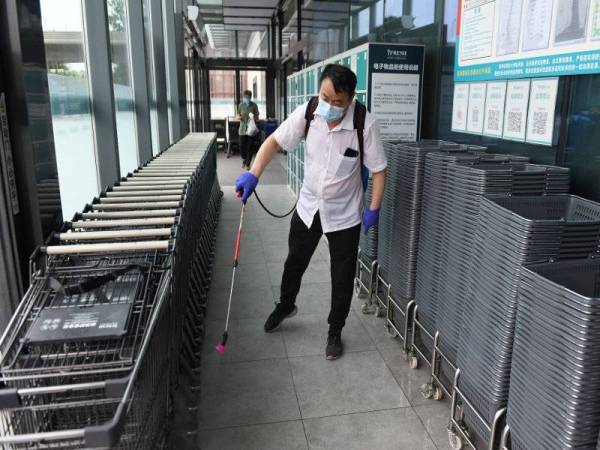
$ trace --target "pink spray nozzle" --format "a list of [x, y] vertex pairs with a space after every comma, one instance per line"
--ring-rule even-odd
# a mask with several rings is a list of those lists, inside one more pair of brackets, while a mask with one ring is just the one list
[[228, 334], [226, 330], [223, 334], [222, 340], [220, 344], [218, 344], [215, 348], [216, 351], [222, 354], [225, 353], [226, 349], [226, 342], [227, 344]]
[[216, 351], [222, 354], [225, 353], [226, 349], [225, 345], [221, 344], [218, 344], [215, 348]]

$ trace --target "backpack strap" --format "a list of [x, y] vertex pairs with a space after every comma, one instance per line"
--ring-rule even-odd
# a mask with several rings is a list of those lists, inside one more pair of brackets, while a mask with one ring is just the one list
[[311, 123], [314, 118], [314, 114], [318, 105], [319, 97], [314, 95], [309, 101], [306, 108], [305, 113], [305, 123], [304, 138], [306, 139]]
[[361, 103], [355, 100], [355, 105], [353, 121], [353, 126], [357, 133], [357, 136], [359, 147], [361, 166], [365, 165], [364, 164], [364, 131], [367, 108]]

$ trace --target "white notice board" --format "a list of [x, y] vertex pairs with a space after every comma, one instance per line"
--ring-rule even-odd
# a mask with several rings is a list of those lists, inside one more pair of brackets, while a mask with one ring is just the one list
[[503, 134], [503, 139], [525, 142], [528, 105], [530, 84], [530, 79], [526, 80], [512, 80], [507, 83], [507, 89], [505, 111]]
[[486, 83], [471, 83], [469, 90], [469, 97], [467, 117], [467, 132], [475, 134], [482, 134], [484, 122], [484, 113], [486, 94]]
[[554, 129], [555, 111], [559, 79], [557, 78], [534, 79], [531, 84], [526, 141], [530, 143], [545, 145], [552, 145]]
[[462, 132], [466, 131], [468, 103], [469, 99], [469, 83], [455, 83], [453, 104], [452, 123], [452, 131]]
[[487, 86], [485, 108], [483, 134], [485, 136], [501, 138], [503, 133], [504, 115], [506, 95], [507, 85], [506, 81], [499, 81], [495, 82], [489, 82]]

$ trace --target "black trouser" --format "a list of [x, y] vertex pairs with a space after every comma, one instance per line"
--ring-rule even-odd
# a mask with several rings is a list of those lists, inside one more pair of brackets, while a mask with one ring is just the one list
[[254, 138], [249, 136], [244, 135], [240, 135], [239, 138], [240, 151], [241, 157], [245, 166], [250, 166], [252, 160], [253, 154], [254, 142]]
[[[349, 314], [353, 293], [353, 288], [360, 233], [360, 224], [350, 228], [326, 234], [329, 244], [331, 260], [331, 278], [332, 282], [331, 301], [331, 308], [328, 320], [330, 331], [341, 331]], [[282, 304], [292, 306], [300, 290], [301, 280], [304, 273], [323, 233], [319, 213], [317, 211], [310, 229], [305, 225], [296, 212], [294, 212], [291, 221], [289, 237], [289, 252], [284, 267], [281, 286], [281, 295], [280, 300]]]

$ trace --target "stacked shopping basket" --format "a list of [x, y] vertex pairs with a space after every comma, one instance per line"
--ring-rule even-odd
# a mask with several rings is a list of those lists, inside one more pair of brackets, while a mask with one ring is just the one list
[[[355, 284], [355, 288], [357, 295], [369, 298], [362, 309], [366, 312], [370, 307], [369, 301], [374, 287], [374, 280], [376, 269], [377, 251], [378, 225], [370, 228], [367, 234], [361, 232], [359, 243], [359, 251], [357, 261]], [[372, 179], [369, 179], [368, 186], [365, 195], [365, 208], [368, 208], [371, 202], [373, 185], [372, 184]]]
[[551, 450], [569, 448], [595, 449], [600, 427], [600, 388], [599, 384], [600, 362], [600, 259], [588, 259], [584, 260], [564, 261], [530, 266], [522, 270], [515, 332], [507, 416], [513, 450], [540, 448]]
[[213, 134], [191, 134], [106, 191], [78, 214], [33, 255], [30, 286], [0, 342], [0, 447], [5, 448], [158, 448], [165, 444], [168, 417], [189, 406], [182, 406], [176, 399], [196, 382], [199, 348], [194, 345], [202, 338], [203, 297], [210, 272], [210, 255], [221, 192], [216, 177], [216, 155]]
[[386, 143], [388, 164], [386, 186], [381, 216], [380, 258], [376, 294], [379, 304], [387, 310], [387, 325], [394, 335], [398, 335], [405, 341], [410, 306], [414, 297], [419, 236], [426, 155], [432, 152], [446, 150], [464, 151], [464, 147], [449, 142], [439, 141], [424, 141], [417, 143]]
[[[495, 429], [509, 398], [513, 397], [515, 404], [534, 404], [535, 391], [540, 388], [548, 394], [551, 390], [550, 386], [542, 387], [534, 381], [539, 377], [553, 377], [551, 371], [558, 371], [563, 384], [569, 377], [567, 360], [580, 354], [584, 366], [592, 362], [594, 358], [591, 354], [581, 354], [575, 345], [571, 354], [569, 347], [577, 337], [564, 335], [556, 327], [551, 334], [544, 334], [543, 327], [555, 327], [551, 323], [562, 320], [551, 307], [552, 297], [544, 294], [541, 287], [535, 293], [539, 296], [537, 308], [542, 308], [548, 299], [548, 310], [535, 316], [535, 325], [527, 320], [530, 287], [521, 284], [521, 298], [524, 304], [519, 306], [518, 288], [524, 265], [558, 259], [586, 258], [596, 253], [600, 242], [600, 204], [565, 194], [561, 195], [510, 197], [490, 197], [483, 200], [476, 233], [472, 266], [468, 278], [468, 295], [466, 299], [458, 356], [460, 375], [456, 381], [460, 396], [466, 398], [465, 423], [488, 443], [491, 439], [490, 432]], [[516, 313], [525, 308], [520, 324], [522, 336], [526, 336], [527, 348], [521, 355], [535, 354], [534, 358], [517, 359], [522, 364], [512, 368]], [[590, 316], [573, 314], [569, 320], [573, 320], [575, 329], [583, 328], [581, 345], [589, 345], [586, 339], [593, 339], [593, 334], [586, 336], [586, 328], [590, 326]], [[554, 366], [551, 359], [544, 360], [544, 356], [549, 355], [559, 335], [565, 338], [559, 342], [564, 358], [561, 362], [562, 366]], [[582, 383], [568, 383], [554, 386], [565, 393], [575, 389], [581, 395], [593, 395], [591, 390], [580, 390]], [[593, 278], [579, 277], [577, 269], [565, 274], [565, 281], [572, 277], [581, 282], [580, 287]], [[512, 387], [525, 379], [529, 390], [526, 394]], [[576, 402], [566, 408], [576, 414], [582, 414]], [[577, 305], [564, 303], [561, 314], [568, 314], [570, 305], [577, 310]], [[538, 431], [542, 423], [532, 417], [534, 425]], [[550, 398], [561, 401], [557, 390]], [[475, 410], [479, 413], [485, 421], [477, 420]], [[568, 429], [555, 428], [558, 434]], [[519, 427], [519, 431], [523, 430], [524, 421]], [[569, 286], [577, 289], [576, 282]]]

